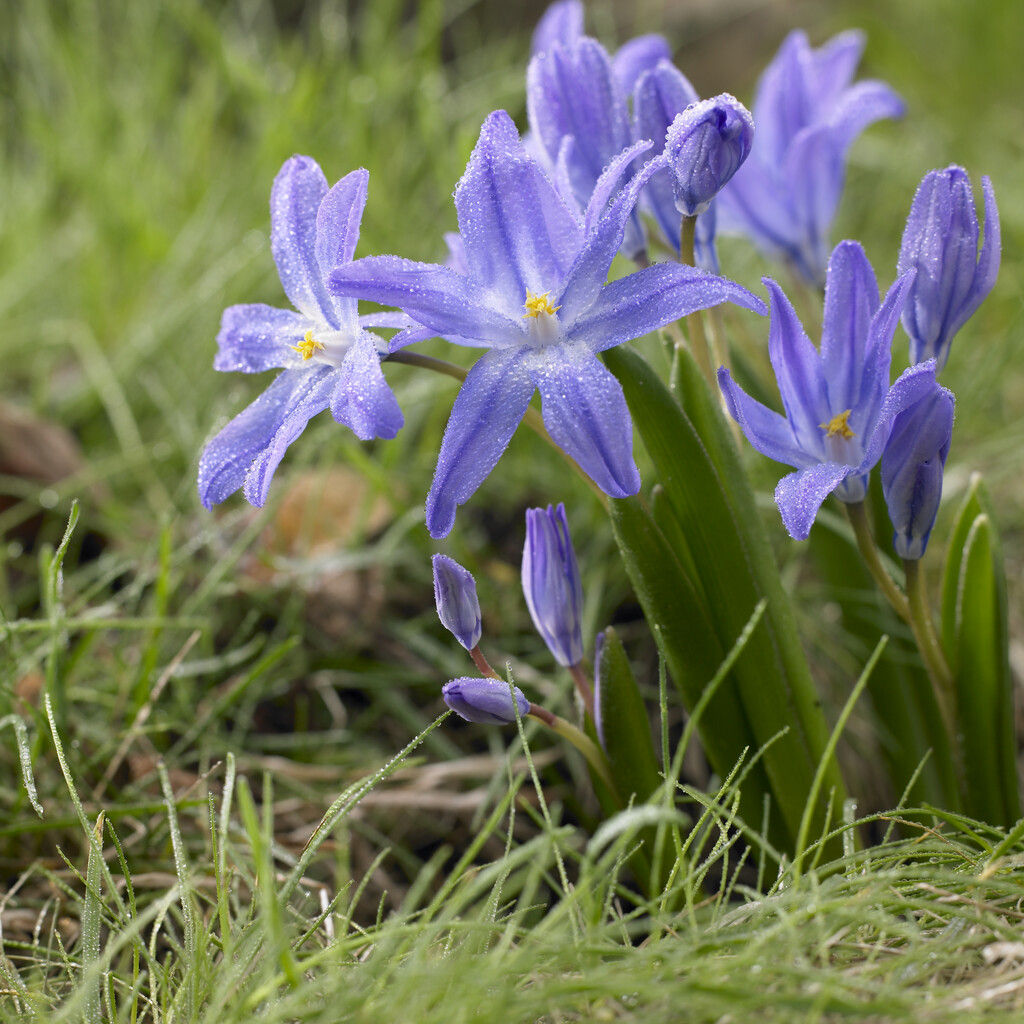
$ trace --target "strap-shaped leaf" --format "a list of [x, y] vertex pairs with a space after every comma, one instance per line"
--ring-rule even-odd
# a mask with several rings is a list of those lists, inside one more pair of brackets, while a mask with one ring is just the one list
[[[683, 705], [692, 711], [715, 676], [728, 650], [720, 644], [705, 604], [678, 559], [678, 547], [669, 540], [637, 498], [610, 502], [610, 516], [617, 544], [634, 589], [672, 680], [677, 685]], [[698, 728], [705, 753], [714, 771], [723, 779], [729, 775], [746, 749], [748, 760], [758, 746], [741, 702], [733, 675], [725, 677], [703, 712]], [[754, 826], [761, 821], [764, 796], [772, 792], [762, 761], [751, 765], [741, 793], [740, 815]], [[787, 832], [779, 815], [770, 819], [772, 843], [783, 847], [795, 837]]]
[[600, 664], [600, 677], [597, 693], [601, 738], [611, 769], [612, 777], [624, 807], [631, 801], [643, 802], [655, 792], [661, 784], [658, 761], [655, 754], [647, 710], [624, 649], [614, 629], [608, 628], [605, 632]]
[[987, 514], [977, 514], [963, 544], [954, 617], [955, 680], [963, 741], [963, 751], [966, 780], [966, 810], [991, 824], [1009, 826], [1020, 817], [1015, 760], [1015, 743], [1013, 727], [1012, 687], [1007, 654], [1007, 623], [1004, 587], [1000, 586], [1003, 565], [994, 524]]
[[[1020, 815], [1013, 710], [1013, 683], [1009, 667], [1008, 599], [1004, 562], [992, 497], [980, 474], [973, 474], [951, 529], [941, 590], [941, 640], [957, 684], [959, 706], [964, 732], [964, 754], [971, 802], [979, 801], [976, 814], [983, 815], [982, 806], [991, 807], [989, 820], [993, 824], [1012, 824]], [[999, 790], [1001, 811], [997, 813], [992, 790]], [[982, 766], [995, 773], [986, 783]], [[985, 527], [976, 525], [980, 516], [986, 519]], [[995, 767], [988, 757], [989, 752], [995, 757]]]
[[[711, 628], [721, 649], [740, 634], [752, 610], [763, 597], [769, 599], [767, 612], [732, 670], [739, 697], [758, 746], [764, 745], [781, 730], [789, 731], [767, 750], [763, 761], [792, 845], [816, 768], [828, 740], [828, 729], [797, 635], [793, 615], [775, 565], [761, 518], [730, 434], [715, 400], [685, 352], [678, 367], [679, 392], [686, 411], [643, 359], [621, 347], [605, 353], [606, 363], [622, 384], [633, 418], [683, 533], [706, 599]], [[820, 824], [829, 795], [841, 802], [845, 790], [834, 758], [828, 768], [815, 821]]]

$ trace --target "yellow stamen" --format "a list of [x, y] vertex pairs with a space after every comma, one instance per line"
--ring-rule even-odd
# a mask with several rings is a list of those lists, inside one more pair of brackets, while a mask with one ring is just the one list
[[315, 352], [324, 350], [324, 345], [314, 338], [312, 329], [306, 331], [306, 333], [302, 342], [290, 347], [295, 351], [301, 354], [304, 360], [309, 360]]
[[826, 438], [832, 438], [838, 436], [846, 440], [852, 439], [856, 436], [854, 431], [849, 427], [848, 420], [852, 410], [848, 409], [833, 417], [829, 422], [819, 424], [820, 427], [826, 431]]
[[523, 319], [530, 317], [537, 318], [543, 313], [554, 315], [561, 306], [552, 306], [548, 298], [550, 291], [539, 295], [534, 295], [528, 288], [526, 300], [524, 304], [526, 311], [523, 315]]

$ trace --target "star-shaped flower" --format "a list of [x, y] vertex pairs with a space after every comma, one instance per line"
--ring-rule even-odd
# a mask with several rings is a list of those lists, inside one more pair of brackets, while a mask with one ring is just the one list
[[329, 407], [335, 420], [350, 427], [360, 439], [393, 438], [404, 423], [402, 413], [380, 370], [380, 352], [386, 352], [386, 342], [364, 329], [369, 326], [408, 326], [407, 318], [391, 313], [358, 317], [356, 300], [330, 295], [325, 282], [328, 271], [353, 259], [367, 193], [368, 172], [361, 169], [350, 173], [329, 190], [321, 168], [309, 157], [295, 156], [286, 161], [274, 182], [271, 195], [271, 247], [283, 287], [296, 310], [280, 309], [261, 304], [234, 305], [225, 310], [217, 340], [219, 348], [213, 367], [218, 370], [253, 373], [275, 368], [284, 369], [257, 400], [235, 417], [209, 442], [200, 459], [198, 484], [201, 500], [208, 509], [243, 486], [246, 499], [258, 507], [264, 504], [272, 475], [290, 444], [301, 434], [310, 418]]
[[466, 271], [387, 256], [365, 258], [337, 269], [329, 279], [335, 293], [398, 306], [414, 320], [456, 343], [489, 349], [471, 369], [457, 397], [444, 436], [434, 479], [427, 501], [427, 526], [434, 537], [446, 536], [453, 526], [457, 506], [467, 501], [497, 463], [537, 388], [541, 391], [544, 422], [551, 436], [609, 496], [622, 497], [636, 493], [641, 483], [632, 454], [632, 426], [621, 387], [596, 356], [599, 352], [646, 333], [691, 312], [726, 301], [763, 312], [762, 301], [734, 283], [679, 264], [657, 264], [606, 285], [607, 276], [640, 189], [657, 165], [651, 162], [609, 203], [610, 188], [642, 147], [628, 149], [600, 180], [584, 218], [580, 222], [536, 162], [525, 152], [513, 122], [503, 110], [488, 117], [455, 196]]
[[745, 234], [771, 257], [790, 262], [807, 281], [815, 285], [823, 284], [829, 247], [829, 229], [840, 200], [845, 176], [846, 153], [854, 140], [868, 125], [881, 118], [902, 116], [905, 104], [886, 83], [871, 80], [850, 84], [865, 43], [861, 32], [842, 32], [818, 49], [812, 49], [803, 31], [791, 32], [759, 80], [752, 111], [757, 133], [749, 158], [722, 192], [718, 204], [719, 226]]
[[761, 454], [797, 468], [780, 481], [774, 495], [784, 522], [793, 538], [806, 539], [821, 503], [834, 490], [842, 501], [859, 502], [865, 497], [868, 475], [881, 457], [895, 417], [935, 387], [934, 360], [911, 367], [890, 387], [891, 341], [914, 273], [899, 278], [881, 303], [873, 269], [859, 243], [847, 241], [837, 245], [828, 263], [823, 332], [820, 353], [808, 339], [788, 299], [773, 280], [764, 279], [771, 296], [769, 355], [778, 380], [785, 418], [750, 397], [734, 382], [727, 368], [719, 369], [719, 381], [731, 413], [750, 442]]

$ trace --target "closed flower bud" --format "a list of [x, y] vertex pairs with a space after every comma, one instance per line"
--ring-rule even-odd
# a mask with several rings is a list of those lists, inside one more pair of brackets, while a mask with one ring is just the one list
[[479, 642], [482, 630], [480, 608], [473, 576], [464, 568], [446, 555], [436, 554], [432, 558], [435, 600], [439, 619], [467, 650], [472, 651]]
[[905, 559], [920, 559], [924, 554], [936, 516], [941, 495], [944, 464], [950, 447], [954, 413], [954, 395], [936, 382], [922, 398], [896, 416], [881, 461], [881, 475], [883, 491], [894, 530], [893, 542], [897, 555]]
[[722, 95], [692, 104], [675, 117], [666, 134], [665, 154], [673, 171], [676, 208], [685, 216], [693, 217], [705, 211], [714, 197], [733, 176], [748, 155], [753, 141], [754, 123], [749, 111], [737, 100], [729, 94]]
[[572, 546], [563, 503], [556, 507], [530, 509], [526, 511], [527, 531], [522, 564], [522, 581], [525, 598], [535, 626], [559, 664], [568, 667], [578, 664], [584, 655], [581, 624], [582, 588], [575, 554]]
[[982, 177], [985, 211], [984, 240], [979, 254], [979, 228], [970, 181], [964, 169], [956, 165], [927, 173], [916, 192], [903, 235], [898, 264], [899, 275], [912, 268], [918, 271], [901, 318], [910, 339], [911, 364], [934, 358], [939, 371], [945, 366], [953, 337], [980, 305], [995, 283], [1000, 263], [1000, 224], [990, 179]]
[[445, 703], [462, 718], [470, 722], [499, 725], [512, 724], [516, 722], [516, 705], [520, 716], [527, 715], [531, 706], [521, 691], [516, 687], [510, 688], [508, 682], [498, 679], [461, 677], [450, 681], [443, 688], [442, 693]]

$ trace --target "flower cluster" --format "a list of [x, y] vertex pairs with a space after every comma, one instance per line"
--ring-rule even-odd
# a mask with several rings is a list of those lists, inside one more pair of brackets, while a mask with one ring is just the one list
[[[999, 266], [999, 225], [992, 186], [986, 178], [983, 246], [967, 173], [957, 166], [928, 174], [914, 199], [899, 255], [898, 278], [882, 301], [871, 265], [857, 242], [842, 242], [826, 260], [828, 229], [842, 190], [846, 154], [855, 137], [876, 119], [901, 115], [903, 103], [884, 82], [851, 83], [865, 40], [846, 32], [815, 51], [801, 32], [791, 33], [762, 77], [751, 112], [728, 94], [701, 101], [661, 36], [638, 36], [612, 55], [584, 32], [582, 3], [565, 0], [551, 6], [535, 31], [525, 85], [530, 131], [523, 140], [507, 112], [489, 115], [454, 195], [459, 232], [450, 236], [448, 264], [422, 263], [391, 255], [354, 258], [368, 184], [367, 171], [355, 170], [330, 187], [316, 162], [300, 155], [286, 160], [271, 189], [271, 249], [291, 310], [250, 303], [224, 311], [215, 369], [280, 372], [263, 394], [210, 440], [199, 462], [199, 498], [210, 508], [240, 488], [252, 504], [263, 505], [274, 470], [312, 416], [325, 409], [363, 440], [394, 438], [404, 419], [380, 364], [415, 342], [436, 336], [483, 352], [469, 370], [451, 410], [426, 503], [426, 525], [434, 538], [450, 533], [457, 513], [495, 466], [538, 390], [546, 432], [605, 493], [617, 499], [638, 493], [641, 481], [632, 450], [632, 426], [621, 386], [598, 357], [601, 352], [713, 305], [728, 302], [762, 314], [765, 304], [743, 287], [704, 268], [716, 268], [715, 217], [826, 289], [821, 350], [811, 344], [779, 284], [765, 278], [771, 304], [768, 350], [779, 381], [784, 416], [753, 400], [724, 368], [719, 379], [727, 408], [756, 449], [793, 467], [775, 495], [791, 535], [805, 538], [822, 500], [833, 491], [846, 503], [863, 499], [870, 471], [881, 460], [886, 493], [902, 550], [924, 549], [938, 494], [952, 416], [952, 399], [936, 382], [954, 335], [992, 287]], [[467, 647], [479, 637], [473, 602], [451, 565], [435, 563], [438, 603]], [[911, 367], [890, 385], [891, 340], [900, 317], [911, 339]], [[559, 529], [556, 512], [530, 529], [536, 544], [549, 548]], [[610, 281], [611, 264], [619, 251], [636, 260], [640, 269]], [[648, 249], [652, 236], [676, 259], [650, 264]], [[556, 637], [563, 664], [578, 662], [580, 651]], [[359, 299], [395, 308], [360, 317]], [[373, 330], [399, 329], [389, 342]], [[543, 610], [530, 607], [542, 632]]]

